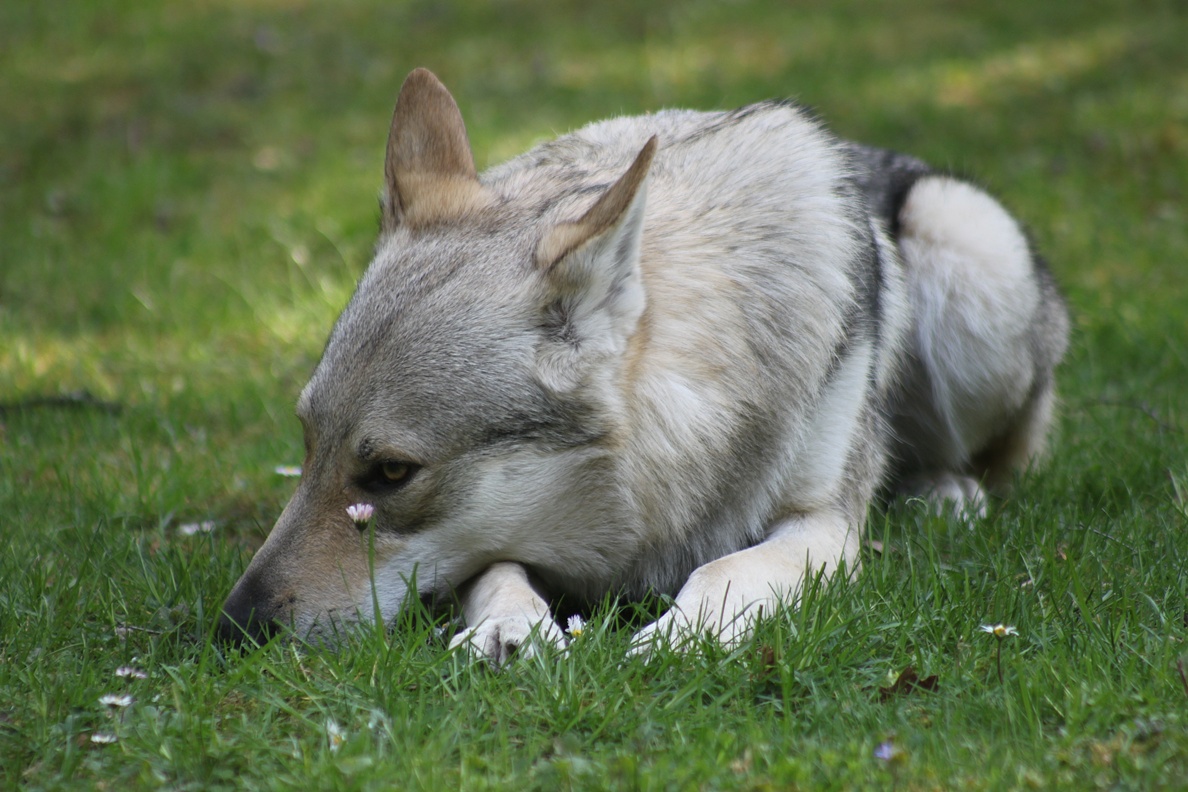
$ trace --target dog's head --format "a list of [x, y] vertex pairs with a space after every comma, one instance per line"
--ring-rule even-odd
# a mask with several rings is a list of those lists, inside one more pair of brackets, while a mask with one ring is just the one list
[[[644, 212], [644, 181], [657, 143], [651, 139], [617, 182], [591, 196], [576, 219], [558, 218], [527, 174], [509, 186], [480, 183], [459, 110], [444, 86], [429, 72], [419, 69], [408, 76], [396, 105], [387, 147], [382, 230], [375, 257], [338, 322], [296, 410], [304, 428], [306, 452], [300, 486], [226, 602], [219, 632], [226, 638], [261, 637], [277, 625], [290, 625], [299, 636], [328, 640], [351, 622], [392, 619], [409, 595], [445, 594], [495, 561], [511, 560], [578, 580], [606, 579], [613, 574], [606, 553], [616, 541], [611, 454], [623, 410], [612, 383], [645, 304], [638, 263]], [[374, 506], [374, 520], [360, 529], [346, 510], [357, 502]]]

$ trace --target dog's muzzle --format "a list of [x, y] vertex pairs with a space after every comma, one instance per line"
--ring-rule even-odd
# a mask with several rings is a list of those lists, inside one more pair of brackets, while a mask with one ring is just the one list
[[234, 648], [258, 646], [268, 642], [273, 635], [278, 631], [280, 624], [260, 603], [268, 601], [254, 579], [246, 576], [234, 588], [224, 604], [216, 632], [216, 641]]

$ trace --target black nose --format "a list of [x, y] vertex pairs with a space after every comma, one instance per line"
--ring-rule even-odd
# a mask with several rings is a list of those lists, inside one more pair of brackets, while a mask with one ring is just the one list
[[217, 625], [216, 638], [223, 645], [232, 648], [249, 648], [267, 643], [277, 630], [278, 625], [275, 621], [256, 618], [254, 613], [238, 618], [231, 616], [224, 612], [221, 616]]
[[265, 598], [261, 596], [255, 581], [249, 578], [244, 578], [235, 587], [224, 604], [217, 627], [216, 640], [229, 647], [250, 647], [264, 644], [277, 632], [279, 625], [260, 604]]

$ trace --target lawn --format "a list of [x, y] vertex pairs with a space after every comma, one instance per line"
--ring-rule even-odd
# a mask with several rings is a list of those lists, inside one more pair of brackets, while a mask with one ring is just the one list
[[[1188, 780], [1188, 161], [1188, 15], [1176, 0], [945, 2], [578, 2], [203, 0], [187, 3], [61, 1], [0, 4], [0, 783], [9, 788], [810, 789], [1186, 788]], [[225, 655], [210, 640], [220, 604], [295, 487], [276, 467], [301, 463], [303, 443], [292, 405], [372, 250], [388, 118], [402, 78], [416, 65], [434, 69], [459, 100], [481, 168], [592, 119], [671, 106], [721, 108], [784, 95], [809, 105], [843, 136], [909, 152], [979, 179], [1023, 218], [1065, 290], [1075, 319], [1071, 350], [1059, 373], [1063, 405], [1053, 458], [971, 528], [897, 502], [871, 515], [861, 575], [809, 589], [799, 610], [762, 622], [753, 641], [735, 649], [624, 659], [635, 611], [606, 603], [564, 654], [546, 653], [496, 673], [447, 651], [448, 625], [412, 610], [392, 632], [366, 631], [337, 655], [276, 642], [254, 653]], [[1000, 622], [1019, 633], [999, 639], [980, 628]]]

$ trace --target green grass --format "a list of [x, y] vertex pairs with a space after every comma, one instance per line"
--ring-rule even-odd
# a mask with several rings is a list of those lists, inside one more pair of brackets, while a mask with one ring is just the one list
[[[1177, 2], [824, 3], [349, 2], [61, 3], [0, 4], [0, 779], [6, 787], [671, 789], [906, 788], [1183, 788], [1188, 778], [1188, 590], [1188, 327], [1184, 263], [1188, 258], [1188, 19]], [[859, 577], [810, 590], [802, 609], [762, 624], [754, 640], [735, 651], [623, 660], [630, 633], [612, 607], [602, 609], [565, 656], [549, 654], [496, 674], [447, 652], [429, 617], [413, 612], [391, 637], [366, 632], [337, 656], [280, 645], [225, 658], [208, 642], [219, 605], [293, 488], [273, 468], [301, 461], [301, 438], [291, 405], [370, 254], [388, 115], [403, 74], [418, 64], [433, 68], [453, 90], [467, 118], [479, 165], [494, 163], [545, 137], [601, 117], [668, 106], [727, 107], [787, 94], [815, 107], [842, 135], [908, 151], [982, 179], [1025, 219], [1067, 292], [1076, 319], [1072, 347], [1059, 376], [1065, 405], [1053, 460], [972, 530], [898, 504], [869, 522], [883, 553], [868, 551]], [[880, 693], [910, 666], [936, 689]], [[1002, 621], [1020, 630], [1003, 643], [999, 681], [996, 639], [978, 628]], [[127, 690], [136, 702], [113, 717], [97, 699]], [[102, 403], [38, 403], [37, 399], [81, 392]], [[144, 681], [113, 676], [126, 663], [148, 672]], [[182, 526], [213, 520], [214, 532], [188, 536]], [[114, 745], [90, 743], [93, 731], [117, 732]], [[346, 734], [332, 751], [327, 722]]]

